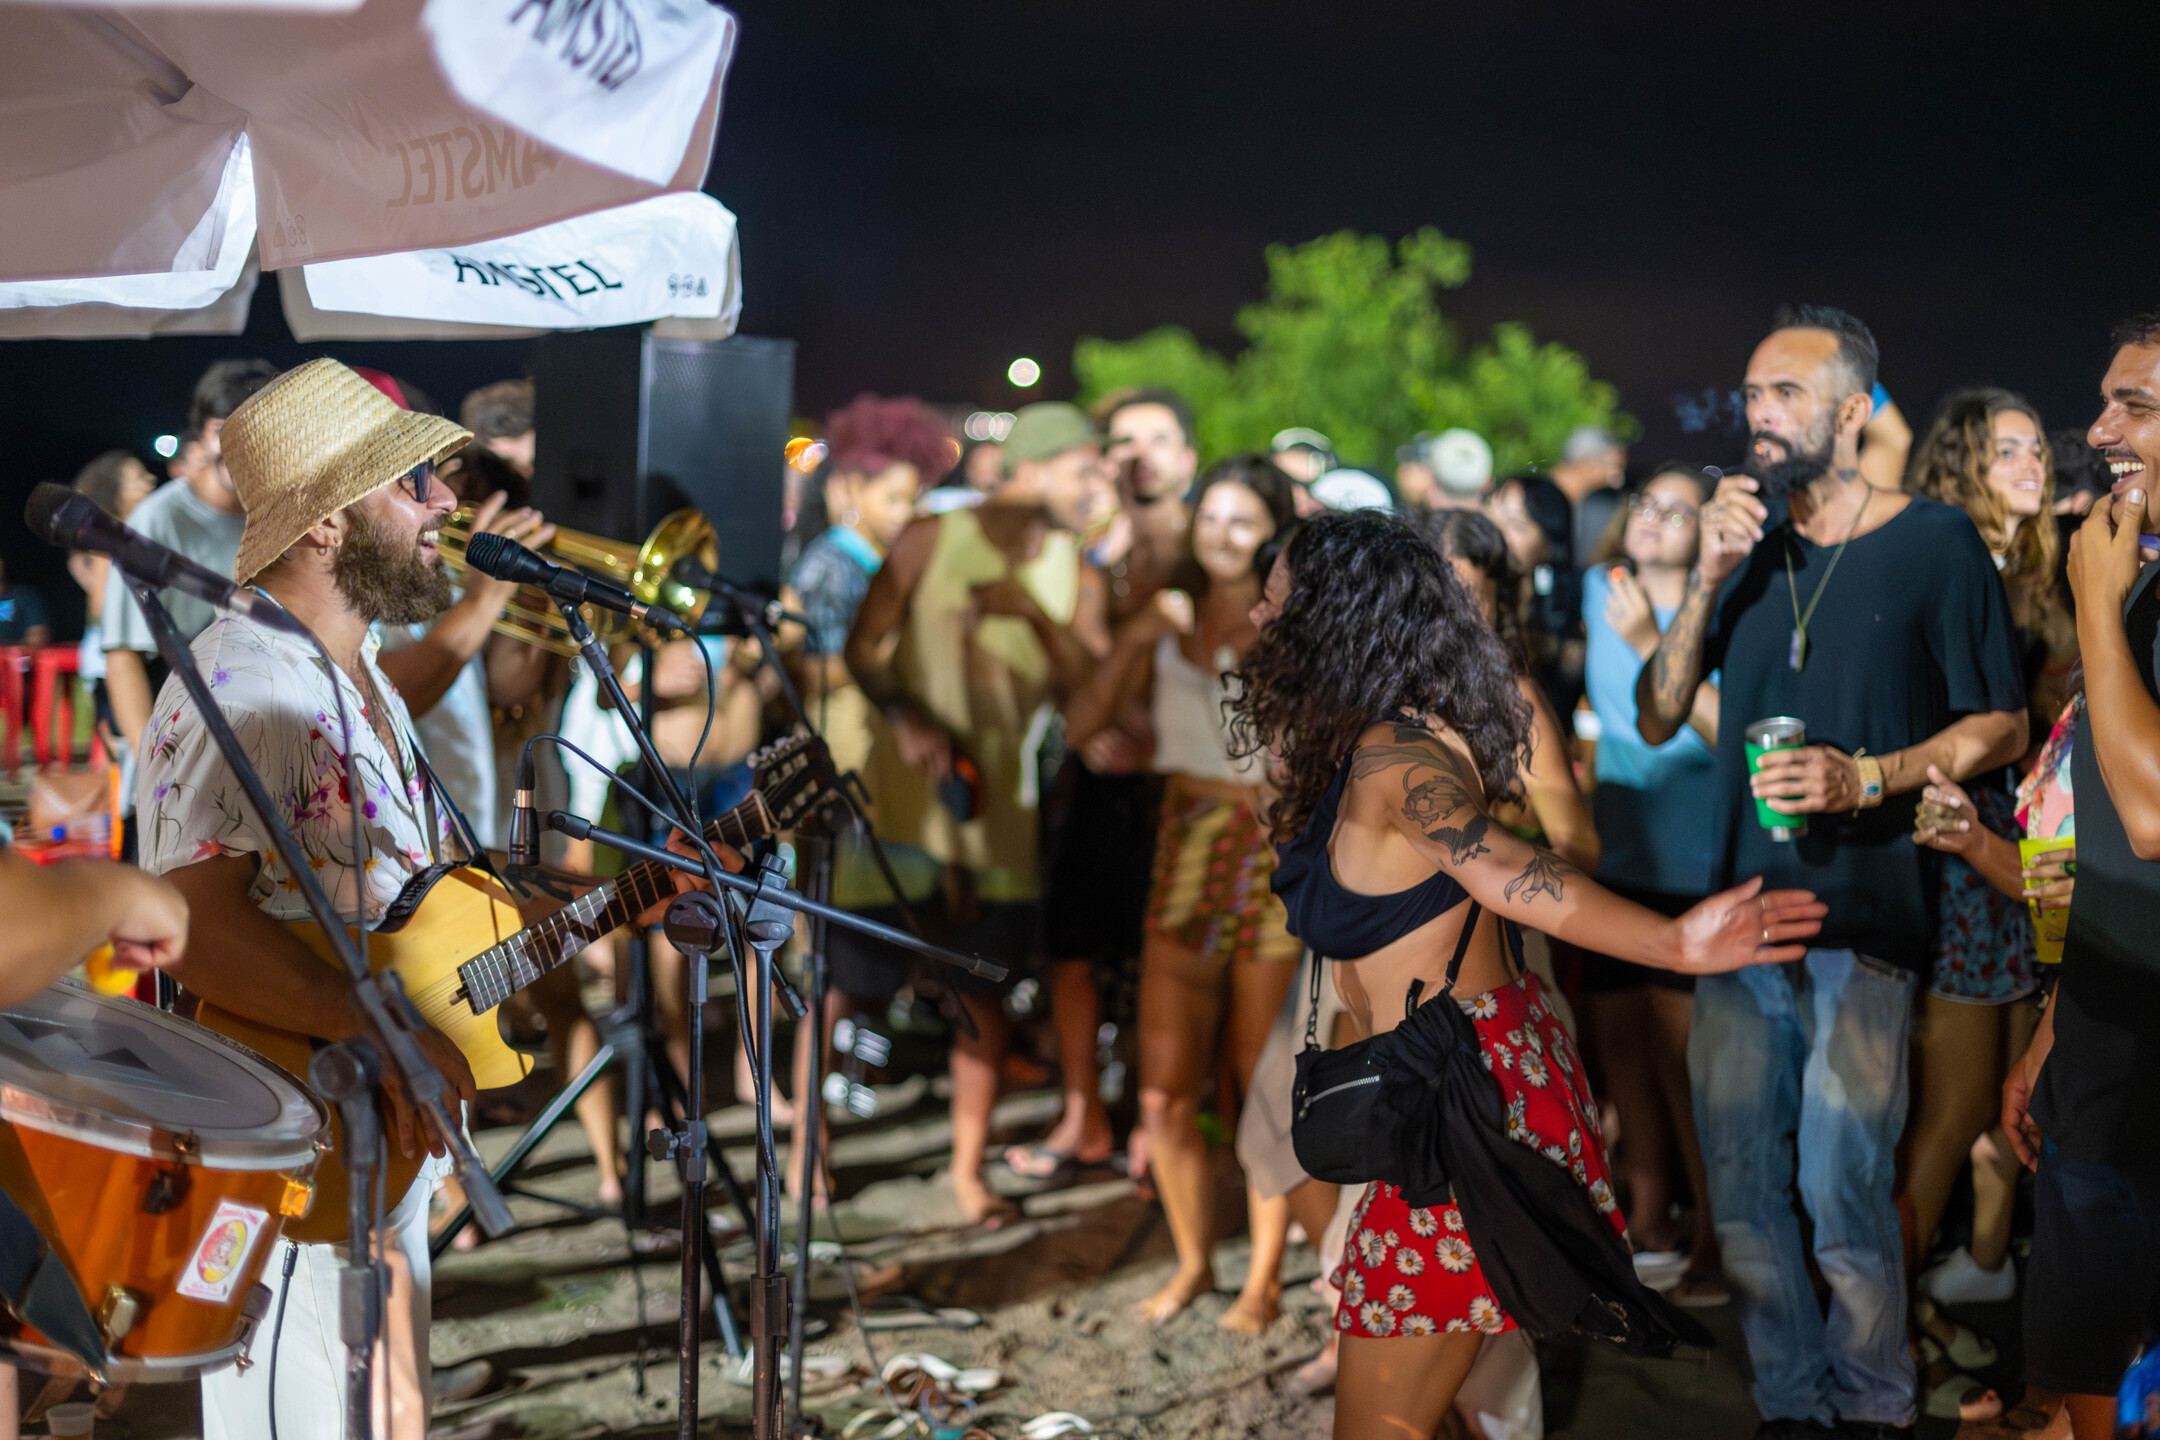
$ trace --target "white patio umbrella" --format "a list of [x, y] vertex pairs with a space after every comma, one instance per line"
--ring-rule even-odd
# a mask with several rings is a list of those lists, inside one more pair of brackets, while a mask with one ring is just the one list
[[[736, 22], [703, 0], [367, 0], [356, 8], [0, 5], [0, 281], [68, 281], [102, 277], [190, 276], [180, 287], [230, 292], [248, 248], [231, 253], [239, 222], [238, 171], [251, 168], [255, 235], [263, 269], [474, 244], [700, 185], [706, 169]], [[187, 309], [188, 304], [156, 301], [139, 309]]]

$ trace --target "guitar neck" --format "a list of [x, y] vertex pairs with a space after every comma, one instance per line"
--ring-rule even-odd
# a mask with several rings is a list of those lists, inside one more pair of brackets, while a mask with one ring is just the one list
[[[490, 1009], [676, 891], [669, 867], [647, 860], [636, 865], [459, 967], [468, 1003], [476, 1014]], [[771, 833], [771, 818], [761, 794], [755, 793], [707, 825], [703, 833], [709, 843], [743, 847]]]

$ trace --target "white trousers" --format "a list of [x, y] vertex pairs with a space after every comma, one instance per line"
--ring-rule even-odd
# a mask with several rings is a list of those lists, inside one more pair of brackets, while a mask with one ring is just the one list
[[[247, 1370], [228, 1368], [200, 1381], [204, 1440], [270, 1440], [271, 1353], [280, 1290], [286, 1292], [283, 1322], [276, 1341], [276, 1431], [278, 1440], [345, 1440], [347, 1410], [347, 1354], [339, 1336], [340, 1288], [344, 1247], [301, 1243], [290, 1285], [281, 1278], [289, 1244], [281, 1238], [265, 1266], [264, 1279], [274, 1298], [256, 1333]], [[383, 1229], [392, 1283], [385, 1307], [384, 1344], [378, 1347], [374, 1364], [373, 1432], [381, 1440], [425, 1440], [430, 1379], [428, 1348], [431, 1267], [428, 1246], [428, 1209], [438, 1165], [431, 1161], [385, 1219]]]

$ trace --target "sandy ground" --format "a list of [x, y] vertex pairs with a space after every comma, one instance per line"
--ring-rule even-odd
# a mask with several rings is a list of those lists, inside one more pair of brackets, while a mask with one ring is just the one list
[[[822, 1218], [815, 1239], [845, 1241], [852, 1271], [817, 1265], [810, 1313], [830, 1328], [805, 1348], [848, 1363], [842, 1376], [808, 1378], [804, 1405], [832, 1433], [885, 1399], [872, 1377], [876, 1364], [904, 1351], [929, 1352], [958, 1366], [994, 1366], [1001, 1383], [981, 1399], [976, 1423], [1003, 1437], [1046, 1410], [1074, 1411], [1101, 1433], [1133, 1437], [1325, 1437], [1332, 1402], [1289, 1395], [1283, 1381], [1321, 1348], [1329, 1317], [1307, 1285], [1317, 1271], [1311, 1250], [1292, 1247], [1282, 1317], [1261, 1337], [1234, 1336], [1214, 1324], [1246, 1271], [1245, 1241], [1228, 1238], [1215, 1253], [1219, 1290], [1159, 1329], [1140, 1324], [1131, 1309], [1169, 1276], [1171, 1248], [1159, 1211], [1110, 1169], [1083, 1171], [1058, 1187], [1031, 1188], [998, 1166], [993, 1181], [1021, 1201], [1024, 1218], [995, 1232], [963, 1225], [940, 1171], [948, 1135], [943, 1103], [919, 1080], [893, 1097], [904, 1104], [837, 1132], [833, 1158], [841, 1202]], [[432, 1354], [438, 1368], [484, 1359], [494, 1372], [485, 1392], [439, 1410], [432, 1434], [459, 1440], [557, 1439], [674, 1434], [678, 1250], [673, 1233], [643, 1241], [635, 1258], [616, 1219], [580, 1216], [551, 1201], [591, 1205], [598, 1176], [575, 1123], [564, 1123], [529, 1161], [512, 1204], [522, 1227], [509, 1238], [446, 1256], [437, 1269]], [[1666, 1361], [1632, 1361], [1604, 1349], [1548, 1349], [1542, 1358], [1547, 1434], [1558, 1437], [1695, 1437], [1743, 1440], [1756, 1428], [1737, 1326], [1726, 1309], [1700, 1312], [1720, 1338], [1719, 1348]], [[979, 1312], [983, 1325], [864, 1335], [853, 1324], [848, 1274], [861, 1283]], [[98, 1434], [145, 1440], [201, 1433], [192, 1385], [134, 1390]], [[735, 1364], [709, 1338], [702, 1355], [702, 1409], [708, 1434], [745, 1432], [748, 1400]], [[997, 1124], [1008, 1135], [1036, 1134], [1055, 1111], [1055, 1095], [1033, 1091], [1002, 1101]], [[749, 1114], [737, 1106], [712, 1115], [716, 1143], [737, 1175], [749, 1176]], [[739, 1220], [718, 1194], [710, 1215], [732, 1280], [747, 1277], [752, 1257]], [[1224, 1230], [1240, 1229], [1241, 1181], [1225, 1155], [1216, 1174]], [[652, 1167], [655, 1215], [672, 1215], [678, 1192], [666, 1167]], [[492, 1158], [508, 1150], [516, 1130], [482, 1131], [482, 1149]], [[1939, 1440], [1956, 1427], [1936, 1422], [1921, 1433]]]

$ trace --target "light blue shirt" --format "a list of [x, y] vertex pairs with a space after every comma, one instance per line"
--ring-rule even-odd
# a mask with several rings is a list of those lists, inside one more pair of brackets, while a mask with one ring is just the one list
[[[1711, 792], [1714, 753], [1698, 732], [1687, 726], [1662, 746], [1647, 745], [1637, 730], [1636, 684], [1643, 662], [1605, 619], [1610, 587], [1605, 567], [1596, 567], [1584, 576], [1583, 614], [1587, 639], [1586, 682], [1587, 697], [1600, 722], [1592, 810], [1604, 854], [1597, 878], [1677, 895], [1704, 896], [1711, 888], [1713, 829]], [[1661, 631], [1671, 622], [1674, 608], [1652, 607]]]

